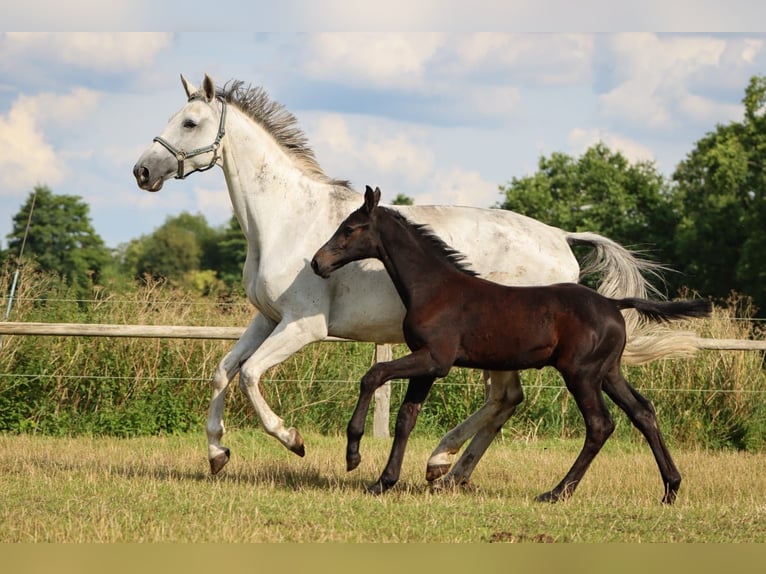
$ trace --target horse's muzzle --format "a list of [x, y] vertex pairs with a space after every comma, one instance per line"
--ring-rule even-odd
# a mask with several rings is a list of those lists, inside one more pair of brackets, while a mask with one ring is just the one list
[[133, 169], [133, 174], [139, 187], [140, 188], [147, 191], [154, 192], [159, 191], [162, 187], [164, 179], [160, 178], [153, 182], [151, 180], [151, 175], [149, 169], [144, 165], [136, 164]]

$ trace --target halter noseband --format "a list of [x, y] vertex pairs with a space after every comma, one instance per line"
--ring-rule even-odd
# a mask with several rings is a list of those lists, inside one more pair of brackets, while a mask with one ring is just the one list
[[[220, 96], [218, 99], [221, 104], [221, 110], [220, 121], [217, 135], [213, 143], [209, 145], [189, 151], [179, 150], [160, 136], [155, 137], [153, 141], [159, 143], [175, 156], [178, 163], [177, 173], [174, 179], [184, 179], [189, 175], [193, 173], [206, 171], [215, 166], [219, 158], [218, 151], [222, 139], [225, 134], [226, 103]], [[198, 168], [184, 174], [184, 160], [212, 151], [214, 156], [206, 167]]]

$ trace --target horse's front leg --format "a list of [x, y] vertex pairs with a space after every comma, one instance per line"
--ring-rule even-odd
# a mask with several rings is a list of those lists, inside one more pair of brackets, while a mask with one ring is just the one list
[[220, 444], [225, 431], [223, 416], [226, 395], [228, 386], [239, 370], [240, 366], [266, 338], [273, 330], [276, 323], [258, 313], [246, 330], [231, 350], [219, 363], [212, 378], [212, 396], [208, 411], [206, 426], [206, 431], [208, 443], [208, 457], [212, 474], [217, 474], [228, 462], [230, 458], [230, 449]]
[[285, 428], [283, 419], [276, 415], [267, 403], [260, 391], [259, 382], [264, 372], [283, 361], [310, 343], [322, 340], [327, 337], [327, 327], [324, 314], [316, 314], [310, 317], [303, 317], [296, 319], [285, 317], [264, 341], [240, 367], [240, 388], [247, 397], [255, 410], [267, 433], [276, 438], [287, 448], [300, 456], [304, 456], [305, 450], [302, 436], [295, 427]]

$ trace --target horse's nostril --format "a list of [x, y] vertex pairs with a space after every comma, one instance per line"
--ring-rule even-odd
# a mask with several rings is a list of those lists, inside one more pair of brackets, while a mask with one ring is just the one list
[[133, 167], [133, 174], [135, 178], [139, 184], [146, 183], [149, 179], [149, 170], [144, 166], [139, 166], [138, 164]]

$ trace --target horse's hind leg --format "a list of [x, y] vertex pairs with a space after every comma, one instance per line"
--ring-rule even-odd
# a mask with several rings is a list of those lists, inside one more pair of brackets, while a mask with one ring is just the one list
[[[431, 455], [427, 465], [426, 478], [429, 482], [434, 481], [432, 485], [434, 489], [469, 483], [471, 474], [488, 447], [504, 424], [512, 415], [523, 400], [523, 392], [518, 371], [506, 372], [492, 371], [490, 377], [489, 394], [484, 404], [463, 422], [447, 433]], [[450, 456], [455, 454], [462, 445], [471, 436], [475, 436], [454, 466], [450, 471]], [[485, 381], [488, 373], [484, 371]]]
[[583, 416], [586, 428], [586, 435], [583, 447], [571, 468], [559, 484], [550, 491], [539, 495], [535, 500], [543, 502], [554, 502], [567, 499], [572, 495], [591, 463], [613, 431], [614, 425], [600, 390], [599, 376], [585, 376], [579, 374], [575, 376], [564, 376], [568, 388], [574, 397], [579, 409]]
[[239, 370], [241, 364], [260, 344], [274, 328], [274, 324], [261, 315], [257, 315], [231, 350], [219, 363], [212, 378], [212, 396], [208, 411], [206, 426], [206, 431], [208, 443], [208, 458], [212, 474], [217, 474], [228, 462], [230, 458], [230, 449], [220, 444], [225, 431], [223, 416], [226, 395], [228, 386]]
[[681, 482], [681, 476], [673, 461], [665, 443], [656, 418], [655, 410], [651, 402], [644, 397], [625, 380], [617, 368], [614, 373], [610, 374], [604, 382], [604, 390], [607, 394], [628, 416], [633, 424], [640, 430], [647, 440], [653, 453], [661, 474], [665, 490], [662, 502], [670, 505], [675, 501]]

